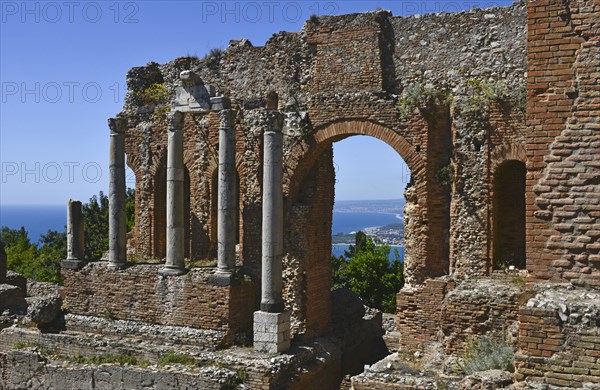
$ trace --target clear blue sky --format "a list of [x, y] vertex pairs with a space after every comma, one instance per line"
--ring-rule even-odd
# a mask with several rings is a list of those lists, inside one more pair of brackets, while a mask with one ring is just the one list
[[[214, 47], [226, 48], [230, 39], [249, 38], [254, 45], [261, 45], [274, 33], [281, 31], [299, 31], [310, 14], [339, 14], [373, 10], [379, 7], [390, 10], [396, 15], [450, 11], [510, 4], [510, 0], [438, 1], [103, 1], [1, 1], [0, 5], [0, 160], [2, 170], [0, 180], [0, 204], [64, 204], [69, 197], [85, 200], [101, 190], [107, 190], [108, 118], [121, 111], [125, 87], [125, 74], [131, 68], [152, 61], [163, 63], [182, 55], [202, 55]], [[337, 199], [388, 199], [401, 197], [404, 186], [390, 186], [389, 180], [406, 176], [406, 169], [398, 155], [390, 148], [377, 141], [363, 137], [355, 137], [334, 145], [337, 170]]]

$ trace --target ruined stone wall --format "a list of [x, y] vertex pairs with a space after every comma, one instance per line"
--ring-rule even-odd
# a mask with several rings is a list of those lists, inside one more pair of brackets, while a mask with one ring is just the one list
[[[263, 136], [266, 112], [278, 109], [285, 117], [284, 155], [286, 302], [293, 313], [296, 332], [311, 336], [325, 333], [329, 327], [330, 298], [321, 295], [330, 288], [330, 237], [334, 174], [330, 154], [332, 143], [354, 135], [368, 135], [387, 142], [407, 163], [412, 175], [412, 201], [407, 214], [406, 249], [406, 283], [418, 286], [428, 278], [450, 274], [486, 274], [490, 270], [491, 168], [494, 163], [513, 156], [510, 147], [523, 139], [523, 117], [513, 91], [522, 91], [525, 66], [525, 5], [518, 3], [510, 7], [457, 13], [395, 18], [385, 11], [320, 18], [306, 23], [299, 33], [277, 33], [262, 47], [255, 47], [247, 40], [232, 41], [220, 58], [181, 57], [163, 65], [151, 63], [128, 72], [128, 93], [121, 117], [127, 118], [127, 162], [136, 174], [136, 224], [133, 242], [137, 258], [162, 258], [164, 254], [164, 180], [166, 148], [165, 112], [180, 106], [181, 72], [187, 69], [197, 75], [207, 99], [218, 94], [230, 98], [236, 114], [238, 171], [240, 178], [240, 263], [259, 287]], [[185, 112], [185, 164], [189, 174], [189, 207], [186, 254], [193, 259], [213, 259], [216, 247], [215, 176], [219, 116], [206, 99], [201, 109]], [[476, 104], [480, 98], [482, 84], [486, 101]]]
[[439, 341], [448, 355], [462, 351], [468, 339], [482, 335], [497, 337], [505, 337], [509, 342], [516, 340], [517, 335], [519, 306], [529, 297], [525, 287], [525, 280], [523, 275], [517, 272], [508, 273], [496, 272], [490, 276], [464, 280], [448, 277], [429, 280], [423, 285], [416, 288], [403, 288], [397, 296], [398, 309], [397, 320], [401, 350], [422, 350], [424, 345], [432, 341]]
[[534, 383], [543, 383], [559, 387], [580, 388], [586, 384], [591, 385], [600, 383], [600, 304], [600, 292], [579, 290], [564, 285], [540, 287], [541, 291], [519, 310], [519, 352], [516, 356], [516, 380]]
[[111, 271], [103, 263], [91, 263], [79, 271], [63, 270], [64, 287], [63, 292], [64, 306], [70, 313], [84, 315], [126, 320], [135, 320], [158, 324], [217, 330], [227, 332], [229, 341], [233, 341], [237, 335], [251, 330], [253, 307], [247, 303], [252, 302], [255, 287], [252, 282], [241, 279], [229, 286], [214, 286], [209, 283], [208, 278], [214, 272], [214, 268], [195, 268], [182, 277], [172, 278], [160, 276], [157, 265], [137, 265], [122, 271]]

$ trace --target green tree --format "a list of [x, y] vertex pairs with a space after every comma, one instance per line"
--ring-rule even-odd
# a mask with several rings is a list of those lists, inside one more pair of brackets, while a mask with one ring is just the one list
[[[7, 268], [37, 281], [60, 283], [60, 261], [66, 258], [67, 253], [67, 238], [66, 231], [61, 232], [50, 230], [40, 238], [39, 245], [32, 243], [24, 226], [17, 230], [2, 226], [0, 233], [0, 241], [4, 244], [8, 260]], [[88, 259], [99, 259], [108, 249], [108, 197], [101, 191], [98, 196], [93, 196], [88, 203], [82, 206], [83, 210], [85, 237], [85, 254]], [[127, 193], [126, 213], [128, 230], [134, 227], [135, 195], [135, 190], [128, 188]]]
[[135, 189], [131, 188], [127, 188], [126, 195], [126, 210], [127, 232], [131, 231], [135, 225]]
[[49, 282], [60, 283], [60, 261], [66, 258], [67, 250], [67, 236], [65, 231], [61, 232], [49, 230], [46, 234], [42, 235], [39, 241], [41, 245], [38, 250], [38, 254], [37, 261], [38, 265], [37, 269], [34, 273], [34, 277], [39, 281], [45, 281]]
[[332, 291], [341, 288], [350, 288], [350, 281], [348, 277], [347, 268], [347, 260], [342, 256], [337, 256], [331, 255], [332, 279]]
[[362, 232], [357, 232], [355, 239], [355, 244], [346, 251], [344, 257], [337, 258], [332, 255], [333, 287], [343, 287], [348, 288], [358, 294], [367, 306], [376, 308], [392, 314], [396, 309], [396, 294], [404, 284], [404, 269], [396, 249], [395, 254], [395, 260], [390, 263], [389, 258], [390, 246], [383, 244], [378, 238], [371, 238]]
[[85, 255], [87, 259], [94, 260], [100, 259], [108, 249], [108, 235], [109, 231], [108, 224], [108, 216], [109, 206], [108, 197], [100, 190], [99, 196], [93, 195], [87, 204], [82, 204], [83, 211], [85, 238]]
[[[97, 197], [95, 194], [87, 203], [82, 205], [84, 218], [85, 232], [85, 255], [87, 259], [94, 260], [100, 259], [108, 249], [108, 242], [109, 224], [108, 220], [109, 212], [109, 202], [108, 197], [101, 190]], [[126, 194], [126, 203], [125, 208], [126, 216], [127, 230], [129, 231], [135, 226], [135, 189], [128, 188]]]
[[9, 228], [4, 226], [1, 230], [0, 239], [4, 245], [7, 256], [7, 266], [10, 270], [27, 275], [32, 275], [35, 268], [35, 262], [37, 255], [37, 246], [31, 242], [28, 236], [28, 233], [23, 226], [18, 230]]

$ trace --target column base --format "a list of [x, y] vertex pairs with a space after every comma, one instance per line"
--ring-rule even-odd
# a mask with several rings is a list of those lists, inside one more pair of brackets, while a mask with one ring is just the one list
[[118, 263], [108, 262], [108, 268], [112, 270], [121, 270], [127, 267], [127, 263]]
[[87, 263], [88, 262], [84, 260], [74, 259], [65, 259], [67, 260], [62, 260], [60, 263], [61, 268], [69, 269], [77, 271], [82, 269]]
[[186, 274], [187, 272], [185, 269], [165, 267], [159, 270], [159, 274], [163, 276], [180, 276]]
[[253, 336], [254, 334], [254, 349], [256, 352], [277, 353], [287, 351], [291, 345], [291, 315], [290, 311], [285, 311], [278, 313], [272, 313], [261, 311], [256, 311], [254, 315]]
[[221, 270], [217, 270], [214, 274], [210, 275], [208, 281], [210, 285], [217, 286], [229, 286], [233, 284], [235, 279], [233, 272], [230, 272]]

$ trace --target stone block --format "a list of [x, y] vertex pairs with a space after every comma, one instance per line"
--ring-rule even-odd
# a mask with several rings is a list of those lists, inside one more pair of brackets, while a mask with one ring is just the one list
[[197, 111], [210, 110], [211, 106], [211, 96], [214, 95], [214, 90], [213, 86], [200, 84], [198, 85], [179, 87], [176, 88], [176, 93], [175, 100], [173, 104], [173, 111], [179, 111], [184, 112]]
[[228, 109], [232, 106], [231, 105], [229, 98], [220, 96], [218, 97], [211, 97], [210, 99], [211, 109], [214, 110], [219, 110]]
[[62, 260], [60, 263], [61, 268], [69, 269], [77, 271], [82, 269], [87, 263], [86, 261], [82, 260]]
[[12, 271], [8, 271], [7, 274], [6, 278], [5, 283], [15, 286], [19, 288], [23, 291], [24, 296], [28, 295], [27, 294], [27, 279], [22, 275]]
[[61, 311], [62, 299], [56, 296], [49, 296], [51, 297], [35, 298], [27, 298], [28, 305], [27, 316], [29, 320], [38, 325], [47, 325], [54, 321]]
[[271, 325], [274, 324], [279, 324], [290, 323], [291, 319], [291, 315], [289, 311], [285, 311], [280, 313], [272, 313], [260, 311], [256, 311], [254, 314], [254, 323], [267, 324]]
[[290, 324], [291, 315], [289, 311], [285, 311], [280, 313], [271, 313], [260, 311], [254, 312], [254, 350], [260, 352], [273, 353], [277, 353], [285, 351], [289, 349], [291, 344], [291, 322]]
[[290, 340], [291, 333], [289, 329], [276, 332], [260, 332], [254, 331], [254, 341], [265, 342], [281, 343]]
[[9, 284], [0, 284], [0, 309], [22, 307], [26, 305], [25, 296], [24, 290], [16, 286]]

